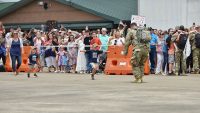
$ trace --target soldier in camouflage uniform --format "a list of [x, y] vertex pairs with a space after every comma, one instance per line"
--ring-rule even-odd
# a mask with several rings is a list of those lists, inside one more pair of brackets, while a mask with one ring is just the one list
[[200, 35], [200, 26], [198, 26], [197, 25], [196, 30], [194, 30], [189, 33], [189, 37], [192, 48], [193, 58], [193, 64], [194, 70], [194, 74], [196, 74], [200, 73], [200, 48], [197, 47], [196, 44], [197, 43], [195, 39], [196, 38], [200, 38], [200, 37], [197, 37], [197, 35]]
[[142, 84], [143, 80], [142, 78], [144, 74], [144, 66], [146, 59], [147, 61], [149, 50], [149, 42], [151, 39], [150, 33], [144, 29], [138, 28], [136, 23], [132, 23], [131, 26], [133, 27], [128, 30], [128, 35], [127, 33], [126, 39], [124, 51], [123, 55], [127, 55], [128, 51], [128, 48], [132, 43], [133, 47], [133, 54], [131, 60], [132, 67], [133, 73], [135, 77], [135, 81], [136, 83], [140, 81]]
[[175, 64], [176, 68], [175, 69], [175, 73], [176, 75], [180, 75], [180, 64], [182, 67], [182, 75], [186, 75], [186, 60], [183, 60], [183, 49], [180, 49], [178, 46], [178, 44], [180, 40], [180, 34], [185, 34], [184, 30], [184, 26], [180, 26], [179, 30], [177, 30], [177, 32], [173, 35], [172, 36], [172, 41], [175, 42]]

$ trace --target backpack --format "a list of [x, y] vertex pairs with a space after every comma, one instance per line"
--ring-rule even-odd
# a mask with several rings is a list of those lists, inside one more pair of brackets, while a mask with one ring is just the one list
[[197, 33], [195, 36], [195, 42], [196, 48], [200, 48], [200, 33]]
[[188, 36], [187, 34], [180, 34], [180, 37], [178, 42], [177, 45], [179, 49], [184, 50], [187, 40]]
[[151, 33], [147, 31], [142, 28], [138, 28], [136, 32], [136, 36], [138, 40], [137, 41], [141, 43], [147, 43], [151, 40], [150, 36], [151, 38], [150, 34]]

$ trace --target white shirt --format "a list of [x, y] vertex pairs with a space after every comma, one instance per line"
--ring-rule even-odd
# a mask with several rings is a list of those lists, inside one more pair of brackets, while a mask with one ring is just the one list
[[[8, 40], [7, 47], [11, 47], [13, 39], [14, 38], [11, 38]], [[20, 47], [23, 48], [23, 40], [20, 38], [19, 37], [20, 43]]]
[[8, 43], [11, 37], [11, 32], [9, 32], [5, 35], [6, 43]]
[[111, 45], [123, 46], [123, 45], [125, 42], [125, 38], [123, 38], [119, 37], [121, 38], [116, 39], [118, 38], [113, 39], [109, 42], [111, 42]]

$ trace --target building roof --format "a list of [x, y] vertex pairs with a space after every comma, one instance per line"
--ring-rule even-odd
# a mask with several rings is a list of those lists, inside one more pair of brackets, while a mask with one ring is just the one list
[[[118, 24], [120, 20], [129, 20], [131, 19], [131, 15], [136, 15], [138, 12], [138, 0], [55, 0], [63, 4], [69, 5], [73, 7], [84, 11], [104, 18], [112, 21], [116, 24]], [[21, 1], [13, 3], [13, 2], [4, 3], [0, 3], [0, 17], [2, 17], [11, 12], [33, 1], [34, 0], [21, 0]]]
[[10, 6], [16, 3], [12, 2], [6, 2], [8, 3], [4, 2], [2, 3], [0, 3], [0, 12]]
[[[121, 20], [129, 20], [131, 19], [131, 15], [137, 15], [138, 13], [138, 0], [56, 0], [66, 4], [70, 4], [71, 6], [79, 9], [93, 14], [99, 16], [103, 17], [109, 20], [113, 20], [116, 24], [117, 23]], [[63, 2], [64, 1], [66, 2]]]

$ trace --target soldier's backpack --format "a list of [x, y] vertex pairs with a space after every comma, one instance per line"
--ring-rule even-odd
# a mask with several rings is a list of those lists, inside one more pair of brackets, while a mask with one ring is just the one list
[[138, 40], [138, 42], [143, 43], [147, 43], [152, 39], [148, 38], [152, 36], [150, 36], [150, 32], [146, 30], [145, 30], [142, 28], [138, 28], [136, 32], [136, 36]]
[[180, 37], [178, 42], [177, 45], [179, 49], [184, 50], [187, 40], [188, 36], [187, 34], [180, 34]]
[[197, 33], [195, 36], [195, 44], [197, 48], [200, 48], [200, 33]]

